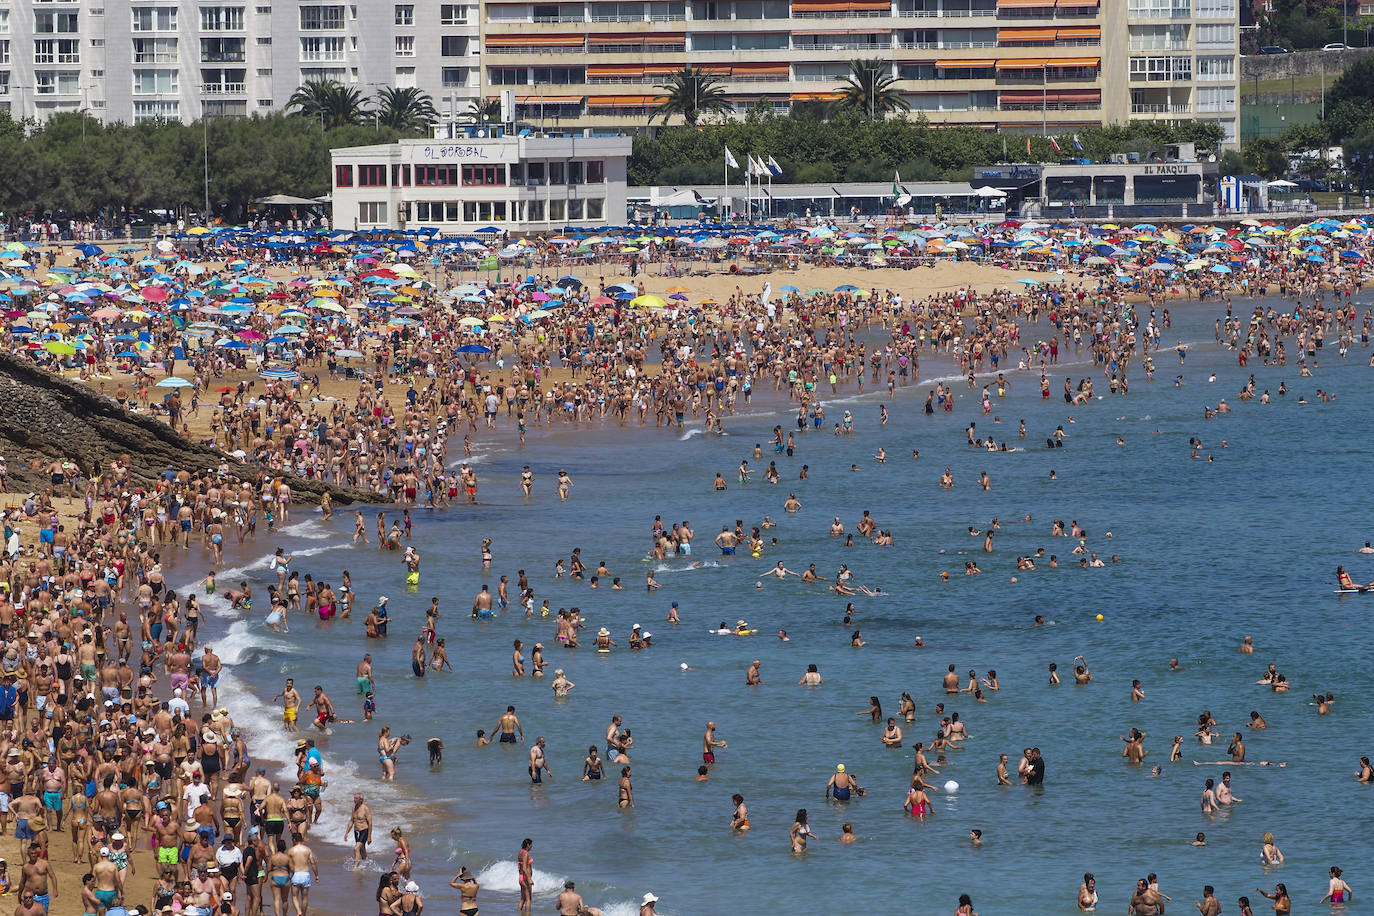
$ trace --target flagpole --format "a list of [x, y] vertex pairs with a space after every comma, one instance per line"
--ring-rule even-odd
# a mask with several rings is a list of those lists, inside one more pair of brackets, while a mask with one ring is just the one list
[[718, 202], [718, 209], [723, 226], [726, 222], [727, 201], [729, 200], [728, 166], [728, 147], [726, 147], [726, 158], [723, 164], [723, 184], [724, 190], [720, 200]]

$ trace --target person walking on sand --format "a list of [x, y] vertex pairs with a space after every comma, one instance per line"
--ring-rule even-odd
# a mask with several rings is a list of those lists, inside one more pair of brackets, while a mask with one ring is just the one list
[[290, 896], [296, 916], [307, 916], [309, 896], [309, 891], [315, 881], [319, 879], [318, 865], [313, 851], [304, 843], [301, 834], [295, 834], [295, 844], [287, 850], [288, 863], [291, 870], [291, 882]]

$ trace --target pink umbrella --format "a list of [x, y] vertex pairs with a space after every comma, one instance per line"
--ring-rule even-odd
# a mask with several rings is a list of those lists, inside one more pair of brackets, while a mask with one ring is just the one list
[[166, 300], [168, 296], [167, 290], [161, 287], [151, 286], [141, 288], [140, 293], [145, 300], [152, 302], [162, 302]]
[[541, 291], [535, 291], [531, 297], [532, 301], [539, 302], [544, 302], [551, 301], [551, 297]]
[[239, 332], [236, 336], [245, 340], [260, 340], [264, 339], [264, 335], [254, 330], [249, 329]]

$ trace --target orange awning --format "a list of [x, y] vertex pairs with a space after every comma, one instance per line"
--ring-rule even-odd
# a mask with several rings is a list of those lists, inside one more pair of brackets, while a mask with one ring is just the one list
[[[1054, 0], [997, 0], [997, 6], [1000, 9], [1013, 8], [1054, 8]], [[1096, 0], [1094, 0], [1094, 5], [1096, 5]]]
[[813, 92], [809, 93], [795, 93], [790, 96], [790, 100], [794, 102], [825, 101], [836, 101], [842, 97], [841, 93], [827, 92]]
[[1061, 28], [1057, 29], [1057, 38], [1061, 40], [1072, 39], [1100, 39], [1101, 35], [1101, 30], [1099, 26], [1092, 26], [1090, 27], [1079, 27]]
[[583, 96], [548, 96], [526, 95], [516, 97], [516, 102], [519, 104], [537, 105], [542, 104], [576, 104], [582, 101]]
[[612, 77], [643, 77], [645, 70], [644, 66], [637, 64], [599, 64], [597, 65], [587, 65], [586, 72], [586, 78], [599, 77], [603, 78]]
[[1014, 41], [1054, 41], [1056, 37], [1056, 30], [1052, 28], [1011, 28], [1013, 29], [999, 29], [997, 39], [999, 43]]
[[998, 70], [1029, 69], [1034, 69], [1043, 68], [1047, 63], [1046, 59], [1030, 58], [1024, 59], [1009, 59], [999, 60], [996, 65]]
[[735, 76], [748, 75], [776, 75], [785, 76], [789, 75], [789, 65], [785, 62], [755, 62], [753, 63], [735, 63], [730, 68], [731, 74]]
[[587, 36], [589, 40], [601, 42], [630, 43], [659, 43], [669, 41], [685, 41], [685, 32], [663, 33], [618, 33], [595, 33]]
[[1100, 58], [1075, 58], [1053, 59], [1047, 61], [1046, 66], [1051, 68], [1080, 67], [1091, 67], [1096, 68], [1100, 67]]
[[936, 60], [935, 67], [942, 69], [979, 69], [990, 68], [995, 65], [996, 61], [991, 59], [952, 59], [950, 60]]
[[592, 96], [587, 98], [587, 108], [638, 107], [655, 106], [661, 102], [662, 97], [642, 95], [610, 95], [606, 96]]
[[999, 101], [1003, 104], [1034, 105], [1039, 105], [1043, 102], [1054, 101], [1053, 95], [1048, 95], [1038, 91], [1004, 91], [999, 94]]
[[1061, 8], [1095, 8], [1099, 6], [1099, 0], [1058, 0], [1057, 6]]
[[485, 42], [488, 47], [531, 46], [580, 46], [584, 43], [581, 35], [499, 35], [486, 37]]

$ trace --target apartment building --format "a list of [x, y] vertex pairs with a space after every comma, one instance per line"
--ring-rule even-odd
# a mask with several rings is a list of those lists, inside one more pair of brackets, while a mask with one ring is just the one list
[[478, 91], [478, 10], [475, 2], [349, 2], [261, 0], [0, 0], [0, 106], [16, 117], [45, 118], [55, 111], [85, 110], [100, 120], [131, 122], [161, 117], [192, 120], [201, 116], [243, 116], [282, 109], [298, 85], [313, 78], [330, 78], [370, 96], [383, 86], [418, 87], [429, 93], [444, 116], [460, 115]]
[[281, 109], [297, 86], [312, 78], [330, 78], [370, 96], [383, 86], [417, 86], [430, 94], [445, 121], [461, 114], [473, 98], [515, 91], [515, 118], [551, 132], [605, 135], [646, 130], [668, 76], [688, 64], [708, 70], [724, 83], [736, 115], [760, 104], [783, 114], [800, 102], [832, 100], [852, 58], [876, 59], [910, 106], [936, 123], [1035, 133], [1058, 133], [1135, 118], [1215, 120], [1235, 144], [1238, 124], [1238, 0], [542, 0], [359, 2], [241, 0], [0, 0], [0, 106], [26, 117], [45, 117], [53, 111], [84, 109], [102, 120], [239, 116]]
[[517, 117], [553, 130], [582, 130], [593, 134], [643, 130], [662, 94], [656, 87], [687, 64], [708, 70], [724, 83], [736, 114], [760, 104], [784, 114], [797, 102], [832, 100], [852, 58], [876, 59], [914, 111], [924, 113], [932, 122], [1027, 132], [1062, 132], [1139, 117], [1214, 120], [1222, 125], [1230, 144], [1237, 139], [1238, 0], [546, 0], [488, 0], [481, 6], [481, 92], [490, 98], [505, 88], [516, 90]]

